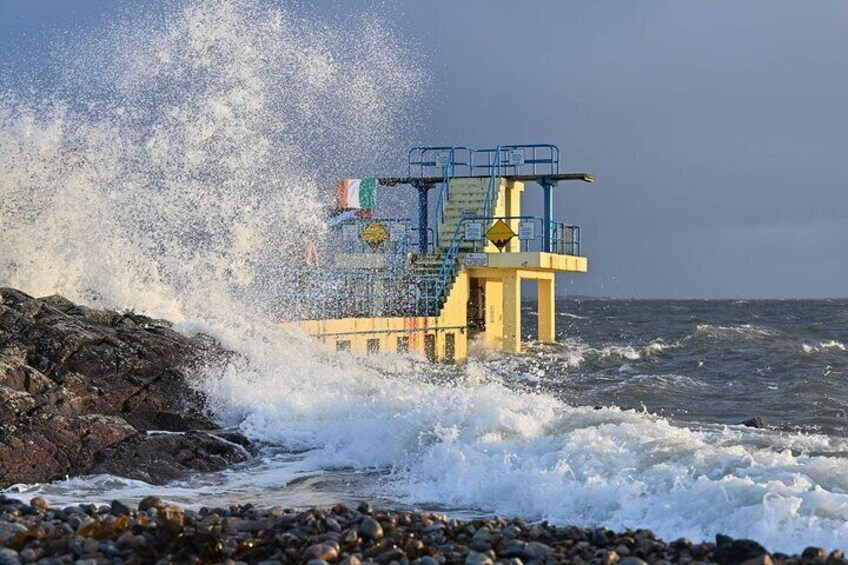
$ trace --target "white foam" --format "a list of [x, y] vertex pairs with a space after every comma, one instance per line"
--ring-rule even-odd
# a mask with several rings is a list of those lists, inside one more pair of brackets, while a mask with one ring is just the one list
[[750, 324], [744, 324], [732, 326], [726, 326], [706, 324], [700, 324], [696, 326], [695, 335], [703, 335], [711, 337], [736, 336], [741, 336], [747, 338], [758, 338], [767, 337], [775, 335], [774, 331], [770, 329]]
[[828, 351], [846, 351], [846, 348], [844, 344], [835, 340], [830, 340], [826, 341], [821, 341], [818, 346], [812, 346], [805, 343], [802, 346], [802, 352], [809, 354], [820, 353]]

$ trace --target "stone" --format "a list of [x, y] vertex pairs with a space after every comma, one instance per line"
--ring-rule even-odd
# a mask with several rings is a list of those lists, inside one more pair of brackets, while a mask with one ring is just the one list
[[605, 547], [610, 544], [610, 540], [608, 536], [604, 530], [598, 529], [593, 532], [590, 540], [592, 544], [598, 547]]
[[49, 508], [49, 502], [43, 497], [38, 496], [33, 498], [32, 498], [30, 502], [30, 506], [41, 509], [45, 510]]
[[4, 548], [0, 548], [0, 565], [20, 565], [21, 561], [18, 553], [12, 549]]
[[110, 508], [110, 513], [115, 516], [126, 515], [131, 514], [132, 510], [125, 504], [117, 500], [112, 500]]
[[392, 547], [383, 552], [379, 553], [375, 558], [375, 561], [381, 565], [387, 565], [393, 562], [399, 562], [406, 559], [406, 553], [397, 547]]
[[813, 559], [824, 559], [827, 554], [823, 548], [810, 546], [806, 548], [802, 551], [801, 556], [804, 559], [812, 560]]
[[370, 517], [366, 517], [360, 524], [358, 529], [358, 533], [366, 538], [373, 540], [380, 540], [384, 535], [383, 529], [380, 523], [376, 520]]
[[774, 565], [771, 556], [767, 553], [759, 556], [751, 559], [745, 560], [741, 565]]
[[[13, 288], [0, 289], [0, 464], [0, 490], [16, 483], [45, 483], [70, 476], [106, 473], [160, 484], [196, 471], [218, 471], [249, 456], [248, 440], [228, 436], [225, 442], [204, 432], [219, 428], [208, 415], [203, 395], [192, 386], [193, 367], [206, 360], [232, 356], [203, 335], [190, 338], [173, 331], [168, 323], [133, 314], [91, 309], [75, 305], [61, 297], [34, 298]], [[203, 433], [203, 437], [178, 434], [167, 437], [146, 432], [161, 429], [191, 433]], [[36, 510], [47, 508], [34, 504]]]
[[140, 501], [138, 505], [138, 510], [144, 512], [148, 511], [149, 509], [154, 508], [158, 509], [164, 507], [164, 504], [160, 497], [154, 496], [147, 496]]
[[765, 420], [761, 417], [757, 416], [746, 420], [742, 422], [741, 421], [741, 425], [748, 427], [759, 429], [763, 429], [767, 428], [767, 424]]
[[465, 562], [466, 565], [493, 565], [493, 562], [491, 558], [483, 553], [471, 550], [466, 557]]
[[326, 562], [334, 562], [338, 557], [338, 553], [339, 549], [336, 545], [328, 543], [323, 543], [319, 544], [314, 544], [308, 548], [306, 554], [307, 558], [312, 559], [322, 560]]
[[629, 556], [622, 559], [619, 563], [619, 565], [648, 565], [648, 563], [642, 559], [633, 556]]
[[540, 542], [530, 542], [525, 547], [523, 553], [524, 557], [528, 560], [544, 560], [555, 551], [552, 548]]
[[719, 545], [713, 555], [713, 560], [723, 565], [739, 565], [748, 560], [760, 557], [768, 552], [760, 544], [752, 540], [744, 539], [739, 539], [728, 542], [723, 540], [723, 544]]
[[601, 561], [602, 565], [615, 565], [620, 561], [620, 556], [614, 551], [604, 551], [601, 557]]

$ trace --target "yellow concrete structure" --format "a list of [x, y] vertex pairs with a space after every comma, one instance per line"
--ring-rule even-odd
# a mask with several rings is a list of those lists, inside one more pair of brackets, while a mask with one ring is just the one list
[[[538, 341], [555, 342], [555, 275], [564, 272], [586, 272], [588, 267], [586, 257], [556, 253], [522, 251], [520, 238], [515, 237], [500, 250], [488, 241], [471, 244], [463, 241], [460, 245], [459, 270], [438, 316], [424, 317], [381, 317], [313, 320], [290, 323], [324, 343], [330, 351], [349, 351], [360, 354], [406, 352], [421, 355], [438, 362], [460, 362], [467, 358], [469, 339], [481, 339], [491, 347], [512, 353], [520, 352], [522, 347], [521, 292], [522, 281], [536, 281], [538, 302]], [[442, 219], [437, 227], [443, 252], [463, 218], [471, 214], [482, 216], [489, 179], [457, 178], [452, 180]], [[502, 217], [517, 235], [524, 183], [499, 178], [497, 193], [491, 208], [493, 218]], [[350, 265], [376, 267], [379, 261], [360, 255], [341, 259]], [[493, 219], [484, 226], [484, 233], [493, 223]]]
[[409, 353], [418, 354], [433, 361], [444, 362], [463, 361], [467, 356], [468, 333], [466, 311], [468, 299], [468, 273], [461, 272], [457, 277], [454, 287], [438, 317], [387, 317], [314, 320], [291, 322], [286, 325], [300, 330], [326, 344], [331, 351], [349, 351], [362, 354]]

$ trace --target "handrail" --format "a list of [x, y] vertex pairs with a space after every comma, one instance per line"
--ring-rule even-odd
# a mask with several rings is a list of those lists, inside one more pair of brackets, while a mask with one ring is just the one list
[[498, 146], [494, 155], [494, 161], [491, 165], [490, 177], [485, 199], [483, 212], [485, 217], [491, 216], [493, 207], [497, 204], [492, 201], [496, 199], [495, 190], [495, 186], [500, 175], [500, 162], [501, 146]]
[[[580, 226], [559, 222], [551, 222], [554, 226], [554, 236], [552, 240], [552, 249], [551, 253], [576, 256], [581, 256]], [[511, 221], [532, 221], [538, 225], [533, 239], [519, 240], [524, 242], [523, 247], [526, 252], [530, 251], [530, 241], [539, 242], [540, 248], [543, 238], [544, 218], [538, 216], [522, 215], [519, 216], [491, 216], [487, 217], [479, 216], [464, 218], [465, 222], [479, 221], [485, 224], [492, 223], [498, 220]], [[473, 249], [478, 250], [478, 242], [475, 242]]]

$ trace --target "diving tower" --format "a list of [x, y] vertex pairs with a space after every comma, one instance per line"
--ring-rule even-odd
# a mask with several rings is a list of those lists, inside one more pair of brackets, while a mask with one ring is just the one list
[[[587, 272], [587, 260], [581, 250], [580, 227], [554, 219], [554, 193], [558, 184], [571, 181], [594, 182], [592, 173], [561, 173], [559, 148], [549, 144], [502, 145], [487, 150], [465, 147], [416, 147], [409, 150], [406, 176], [376, 178], [380, 190], [411, 188], [417, 192], [417, 218], [382, 217], [350, 217], [332, 227], [321, 255], [328, 260], [297, 271], [292, 288], [297, 288], [299, 312], [289, 312], [290, 322], [334, 350], [366, 353], [417, 352], [434, 361], [462, 361], [467, 356], [469, 339], [483, 339], [490, 346], [511, 353], [521, 352], [521, 281], [533, 281], [537, 284], [539, 342], [555, 341], [555, 282], [557, 274]], [[527, 214], [522, 200], [530, 183], [542, 188], [542, 214]]]

